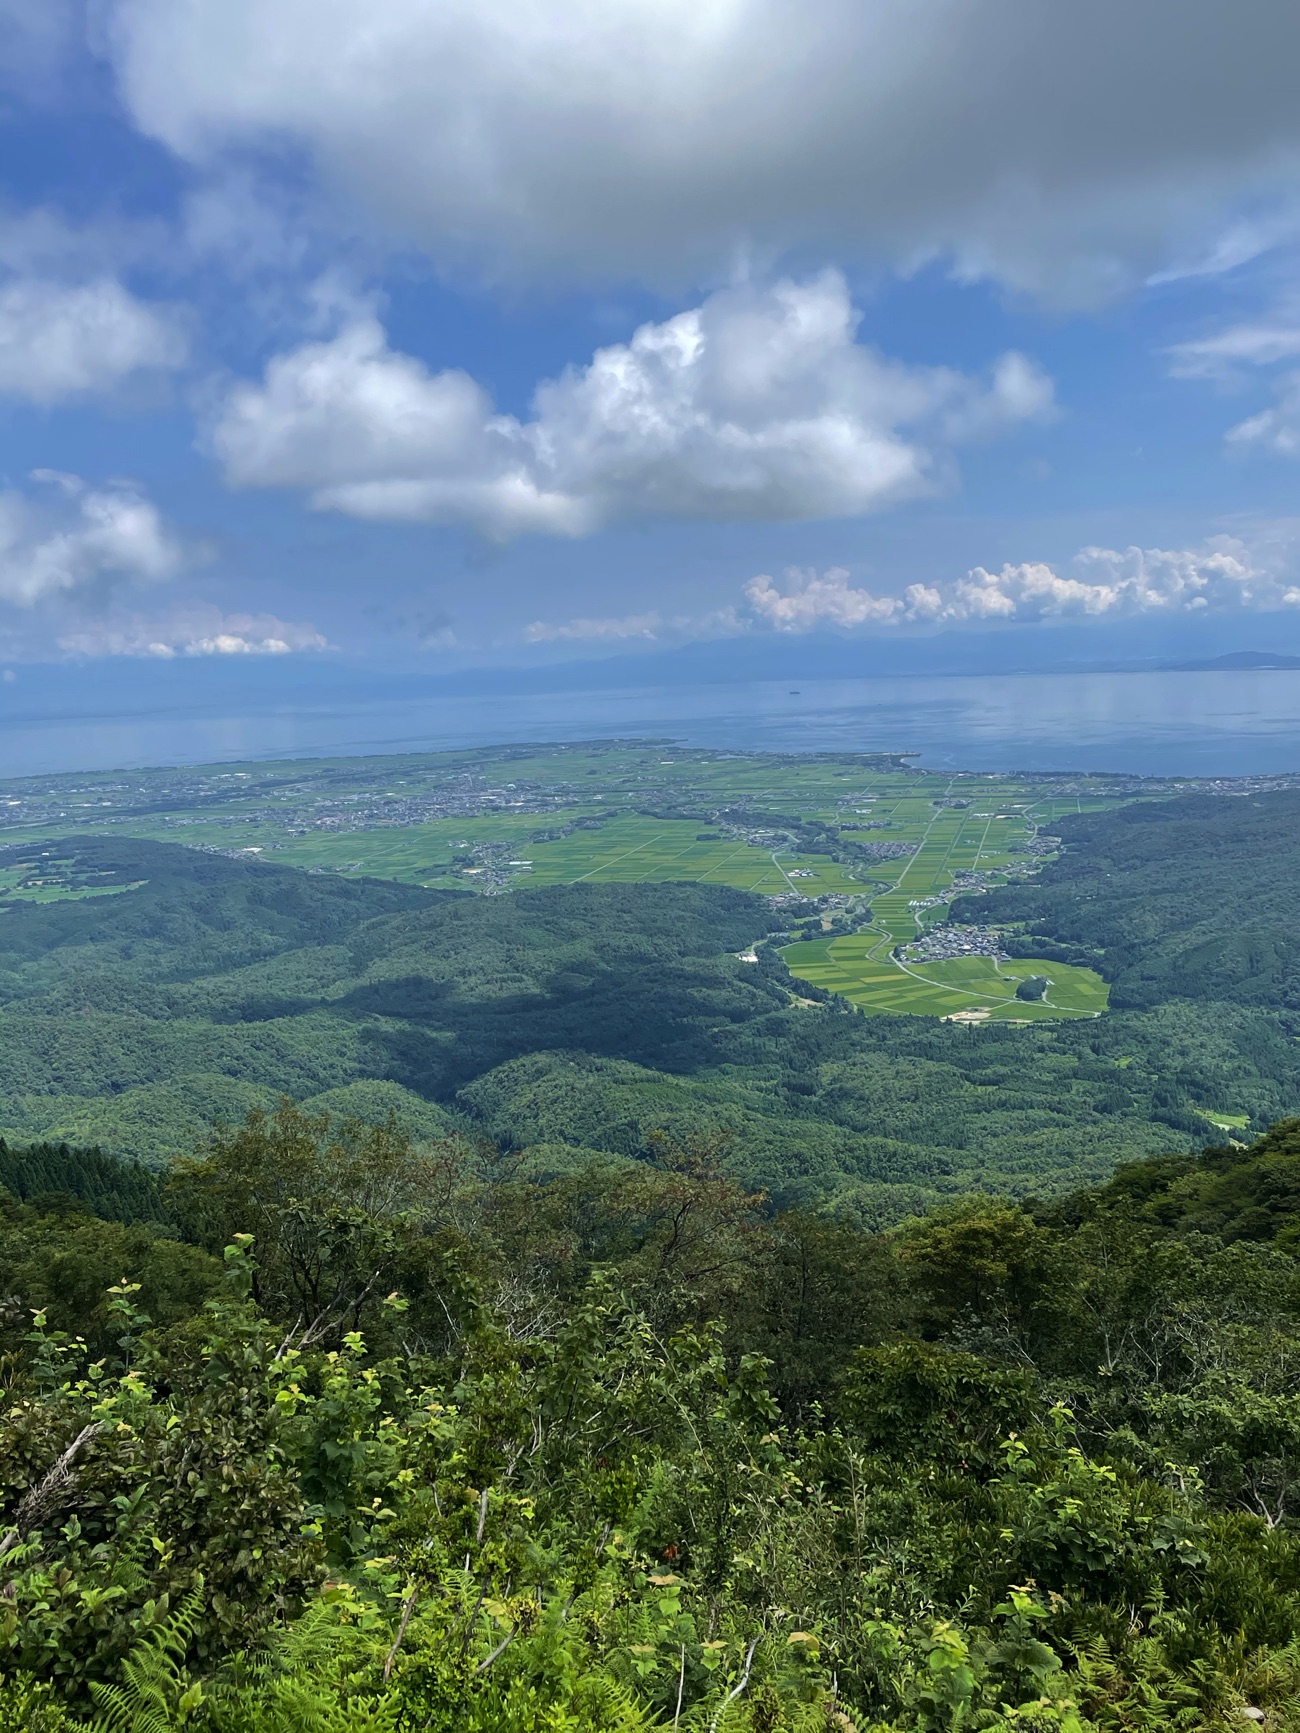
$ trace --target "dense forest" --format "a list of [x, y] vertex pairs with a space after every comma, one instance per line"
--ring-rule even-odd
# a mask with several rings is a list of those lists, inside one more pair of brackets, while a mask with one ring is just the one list
[[1300, 1120], [1254, 1144], [1126, 1166], [1103, 1186], [1038, 1203], [968, 1197], [876, 1234], [822, 1213], [779, 1209], [724, 1170], [716, 1138], [658, 1139], [646, 1161], [598, 1162], [540, 1179], [517, 1157], [455, 1139], [414, 1146], [398, 1130], [283, 1108], [219, 1132], [159, 1178], [111, 1177], [109, 1158], [58, 1146], [0, 1156], [27, 1196], [0, 1195], [0, 1728], [6, 1733], [186, 1729], [233, 1733], [630, 1733], [651, 1727], [709, 1733], [914, 1733], [1300, 1726], [1300, 1263]]
[[1300, 1010], [1300, 932], [1296, 920], [1295, 886], [1300, 880], [1300, 791], [1242, 795], [1194, 795], [1057, 820], [1056, 827], [1067, 848], [1032, 881], [957, 903], [956, 917], [1009, 920], [1025, 927], [1022, 955], [1048, 955], [1041, 940], [1048, 939], [1062, 960], [1086, 962], [1110, 980], [1114, 1008], [1148, 1008], [1174, 999]]
[[[1248, 969], [1213, 1000], [1182, 989], [1198, 947], [1236, 956], [1246, 910], [1280, 953], [1288, 938], [1282, 900], [1293, 795], [1244, 800], [1142, 806], [1064, 823], [1069, 848], [1037, 885], [996, 892], [972, 905], [1024, 923], [1031, 955], [1085, 954], [1110, 976], [1119, 1011], [1093, 1022], [968, 1029], [923, 1018], [864, 1017], [791, 977], [776, 951], [777, 926], [803, 917], [743, 892], [699, 885], [573, 885], [488, 898], [301, 871], [130, 838], [78, 840], [76, 867], [99, 885], [137, 886], [115, 895], [9, 906], [0, 917], [0, 1131], [13, 1145], [65, 1141], [160, 1163], [189, 1150], [214, 1118], [234, 1122], [289, 1095], [317, 1109], [380, 1124], [392, 1110], [416, 1139], [462, 1134], [525, 1153], [535, 1172], [561, 1173], [591, 1156], [644, 1160], [657, 1133], [726, 1136], [728, 1168], [787, 1207], [829, 1203], [876, 1227], [977, 1187], [1041, 1196], [1108, 1175], [1117, 1162], [1194, 1147], [1214, 1133], [1206, 1115], [1228, 1115], [1257, 1131], [1300, 1106], [1300, 1058], [1283, 992], [1271, 998]], [[1152, 941], [1145, 962], [1131, 961], [1106, 924], [1147, 922]], [[1170, 994], [1138, 996], [1128, 981], [1160, 967]], [[1231, 923], [1209, 930], [1227, 904], [1222, 879], [1232, 877]]]

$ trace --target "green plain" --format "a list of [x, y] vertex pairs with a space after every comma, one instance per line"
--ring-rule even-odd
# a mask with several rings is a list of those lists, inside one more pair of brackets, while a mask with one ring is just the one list
[[[230, 766], [78, 778], [72, 799], [58, 801], [58, 778], [50, 781], [49, 819], [0, 826], [0, 839], [125, 834], [260, 857], [315, 872], [391, 879], [437, 888], [512, 890], [530, 884], [695, 882], [729, 886], [770, 896], [839, 897], [861, 914], [869, 901], [874, 922], [866, 933], [790, 946], [785, 959], [804, 978], [841, 993], [865, 1011], [944, 1016], [966, 1007], [1021, 1020], [1096, 1015], [1106, 1007], [1106, 985], [1088, 971], [1026, 960], [997, 971], [989, 958], [900, 964], [890, 954], [943, 918], [955, 874], [976, 869], [996, 879], [1032, 864], [1024, 849], [1038, 827], [1060, 814], [1117, 804], [1103, 786], [1078, 778], [1079, 793], [1045, 798], [1043, 787], [1008, 777], [936, 774], [843, 758], [708, 754], [653, 742]], [[780, 826], [811, 821], [840, 827], [843, 840], [867, 844], [868, 857], [842, 862], [779, 840]], [[1016, 1001], [1013, 992], [1022, 974], [1045, 973], [1053, 983], [1042, 1003]], [[92, 893], [53, 886], [19, 889], [12, 869], [0, 892], [42, 899]], [[462, 816], [425, 816], [431, 801], [466, 790]], [[869, 849], [877, 841], [911, 851], [873, 862]], [[729, 813], [722, 819], [675, 816], [683, 806]]]

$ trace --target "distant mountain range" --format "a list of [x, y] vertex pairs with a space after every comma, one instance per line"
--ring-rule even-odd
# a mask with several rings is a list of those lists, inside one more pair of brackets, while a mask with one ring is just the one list
[[1225, 654], [1212, 659], [1184, 661], [1165, 665], [1164, 671], [1289, 671], [1300, 670], [1300, 657], [1248, 650]]

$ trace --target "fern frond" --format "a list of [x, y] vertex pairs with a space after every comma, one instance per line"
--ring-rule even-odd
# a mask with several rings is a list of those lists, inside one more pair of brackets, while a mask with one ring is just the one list
[[121, 1683], [91, 1682], [90, 1690], [101, 1713], [92, 1725], [92, 1733], [170, 1733], [190, 1719], [191, 1710], [202, 1700], [202, 1693], [189, 1678], [184, 1663], [203, 1605], [201, 1582], [189, 1593], [179, 1607], [133, 1648], [123, 1663]]

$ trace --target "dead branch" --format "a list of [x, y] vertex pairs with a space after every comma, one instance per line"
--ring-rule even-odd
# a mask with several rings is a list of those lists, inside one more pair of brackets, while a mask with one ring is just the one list
[[749, 1646], [739, 1681], [719, 1706], [710, 1723], [709, 1733], [716, 1733], [723, 1714], [730, 1703], [739, 1697], [748, 1686], [754, 1655], [760, 1639], [756, 1637]]
[[81, 1430], [38, 1483], [28, 1491], [15, 1512], [12, 1528], [0, 1548], [0, 1554], [8, 1550], [31, 1529], [41, 1526], [42, 1519], [54, 1510], [72, 1483], [75, 1463], [82, 1450], [104, 1430], [104, 1423], [91, 1423]]
[[411, 1590], [405, 1600], [399, 1625], [395, 1638], [385, 1660], [382, 1676], [386, 1683], [389, 1679], [393, 1665], [405, 1635], [408, 1623], [419, 1592], [417, 1584]]

